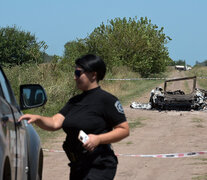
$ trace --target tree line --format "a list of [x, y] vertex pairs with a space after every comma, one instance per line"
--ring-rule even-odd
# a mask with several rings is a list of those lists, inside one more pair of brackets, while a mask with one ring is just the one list
[[196, 61], [195, 67], [196, 66], [207, 66], [207, 60], [205, 60], [202, 62]]
[[107, 64], [109, 69], [114, 66], [125, 65], [131, 68], [135, 71], [139, 73], [143, 76], [149, 76], [150, 74], [159, 73], [165, 71], [167, 65], [172, 61], [170, 57], [166, 45], [171, 39], [163, 33], [164, 29], [163, 27], [159, 29], [157, 25], [153, 25], [150, 20], [146, 17], [139, 20], [136, 17], [127, 19], [116, 18], [109, 21], [106, 25], [103, 23], [98, 27], [87, 37], [83, 39], [79, 39], [75, 41], [71, 41], [65, 44], [64, 60], [71, 62], [75, 59], [83, 54], [88, 53], [94, 53], [100, 56], [104, 59]]
[[45, 50], [47, 49], [47, 45], [44, 41], [40, 41], [38, 42], [34, 34], [29, 33], [31, 32], [26, 32], [19, 29], [15, 26], [11, 27], [0, 28], [0, 64], [19, 65], [20, 65], [26, 62], [30, 62], [41, 63], [43, 62], [43, 57], [42, 59]]
[[[113, 66], [127, 66], [136, 72], [140, 73], [144, 77], [157, 73], [164, 72], [167, 66], [172, 63], [172, 59], [169, 57], [169, 53], [166, 44], [172, 39], [166, 35], [165, 35], [163, 26], [160, 28], [151, 22], [147, 17], [138, 19], [136, 18], [117, 18], [110, 20], [105, 24], [103, 23], [85, 38], [67, 42], [64, 47], [64, 53], [63, 57], [55, 57], [50, 59], [61, 59], [61, 63], [73, 63], [75, 59], [84, 54], [93, 53], [103, 58], [106, 63], [109, 71]], [[44, 62], [44, 57], [48, 57], [45, 51], [48, 47], [44, 41], [37, 41], [35, 35], [21, 30], [15, 26], [13, 27], [0, 28], [0, 64], [8, 63], [12, 65], [20, 65], [26, 62], [31, 62], [40, 63]]]

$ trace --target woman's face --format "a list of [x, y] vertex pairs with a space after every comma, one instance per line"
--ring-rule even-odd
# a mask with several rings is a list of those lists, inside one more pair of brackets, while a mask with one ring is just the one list
[[82, 68], [76, 67], [75, 71], [74, 78], [75, 79], [77, 88], [83, 91], [85, 91], [89, 90], [98, 86], [96, 79], [96, 73], [94, 72], [84, 72], [84, 70]]

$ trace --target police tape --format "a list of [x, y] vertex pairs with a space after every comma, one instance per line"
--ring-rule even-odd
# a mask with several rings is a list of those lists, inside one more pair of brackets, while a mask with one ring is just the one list
[[43, 148], [42, 150], [47, 152], [51, 152], [62, 153], [66, 151], [61, 150], [55, 150]]
[[128, 154], [116, 154], [117, 156], [121, 156], [136, 157], [145, 157], [160, 158], [174, 158], [189, 157], [196, 156], [200, 155], [207, 154], [207, 151], [203, 151], [199, 152], [195, 152], [181, 153], [166, 154], [162, 154], [148, 155], [144, 155]]
[[[124, 79], [120, 78], [112, 78], [106, 79], [104, 80], [115, 81], [127, 81], [142, 80], [165, 80], [174, 79], [178, 79], [176, 77], [174, 78], [167, 78], [162, 77], [158, 78], [122, 78]], [[207, 77], [196, 77], [199, 79], [207, 79]]]
[[141, 80], [165, 80], [168, 78], [126, 78], [122, 79], [118, 78], [120, 79], [116, 78], [109, 78], [111, 79], [106, 79], [104, 80], [115, 81], [128, 81]]
[[[143, 157], [148, 158], [146, 157], [151, 158], [175, 158], [190, 157], [201, 155], [207, 154], [207, 151], [198, 151], [200, 152], [195, 152], [179, 153], [165, 154], [161, 154], [147, 155], [131, 154], [116, 154], [116, 156], [134, 157]], [[65, 151], [61, 150], [57, 150], [47, 149], [43, 148], [43, 151], [50, 152], [52, 152], [61, 153]]]

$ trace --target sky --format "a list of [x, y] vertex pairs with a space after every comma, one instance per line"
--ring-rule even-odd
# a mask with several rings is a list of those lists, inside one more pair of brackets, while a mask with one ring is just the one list
[[132, 18], [136, 17], [139, 19], [142, 17], [146, 17], [151, 20], [152, 24], [156, 24], [159, 28], [164, 27], [164, 33], [172, 39], [166, 46], [168, 47], [169, 55], [174, 61], [181, 60], [185, 60], [188, 65], [195, 65], [196, 61], [201, 62], [207, 59], [207, 11], [207, 0], [125, 0], [46, 0], [0, 0], [0, 28], [5, 27], [11, 27], [15, 25], [23, 31], [30, 32], [35, 35], [38, 41], [45, 41], [48, 46], [47, 52], [50, 56], [55, 54], [61, 56], [64, 54], [64, 46], [67, 42], [87, 37], [95, 28], [100, 26], [102, 22], [106, 25], [109, 20], [119, 17], [120, 18]]

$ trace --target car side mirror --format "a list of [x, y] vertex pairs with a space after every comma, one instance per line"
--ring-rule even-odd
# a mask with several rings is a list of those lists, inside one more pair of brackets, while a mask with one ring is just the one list
[[45, 91], [41, 85], [37, 84], [27, 84], [25, 85], [20, 85], [20, 106], [21, 110], [34, 108], [42, 106], [47, 102], [47, 97]]

